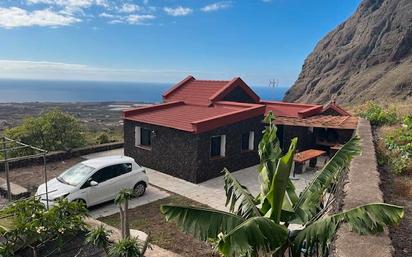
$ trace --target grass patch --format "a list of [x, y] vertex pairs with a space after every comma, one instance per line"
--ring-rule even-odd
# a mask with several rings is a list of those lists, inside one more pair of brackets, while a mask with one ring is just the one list
[[[151, 234], [151, 243], [159, 246], [163, 248], [184, 256], [191, 256], [204, 257], [217, 256], [210, 245], [193, 238], [191, 235], [187, 235], [180, 231], [173, 222], [166, 222], [165, 218], [160, 211], [160, 206], [164, 204], [189, 205], [192, 206], [201, 206], [205, 207], [205, 205], [199, 203], [179, 195], [173, 195], [166, 198], [141, 206], [134, 208], [129, 211], [130, 225], [131, 228], [143, 231]], [[101, 221], [118, 228], [120, 227], [119, 213], [111, 216], [100, 219]]]

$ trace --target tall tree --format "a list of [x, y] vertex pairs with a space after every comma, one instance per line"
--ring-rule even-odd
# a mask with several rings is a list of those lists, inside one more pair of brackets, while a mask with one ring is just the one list
[[50, 151], [59, 150], [68, 150], [85, 145], [85, 140], [82, 128], [79, 121], [75, 117], [68, 113], [64, 112], [59, 109], [54, 109], [37, 117], [32, 117], [24, 120], [22, 124], [16, 127], [4, 131], [4, 135], [11, 138], [21, 141], [27, 144], [33, 145]]

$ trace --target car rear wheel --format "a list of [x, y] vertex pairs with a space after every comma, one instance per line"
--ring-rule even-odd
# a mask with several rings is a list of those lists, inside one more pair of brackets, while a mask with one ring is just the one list
[[143, 195], [144, 195], [146, 188], [146, 184], [143, 182], [139, 182], [139, 183], [135, 185], [134, 190], [134, 192], [137, 197], [139, 197]]

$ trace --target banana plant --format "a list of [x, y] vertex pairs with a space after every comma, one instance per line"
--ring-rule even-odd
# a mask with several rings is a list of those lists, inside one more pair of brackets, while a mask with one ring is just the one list
[[225, 256], [235, 257], [284, 256], [288, 253], [291, 257], [309, 256], [316, 252], [322, 256], [326, 256], [331, 242], [340, 223], [347, 223], [352, 230], [360, 234], [373, 234], [382, 232], [385, 226], [398, 224], [404, 215], [403, 207], [382, 203], [371, 203], [337, 213], [332, 213], [331, 208], [333, 204], [334, 194], [342, 183], [345, 172], [352, 158], [360, 153], [359, 137], [355, 136], [349, 141], [331, 158], [302, 192], [297, 196], [294, 186], [289, 177], [291, 172], [297, 139], [292, 140], [288, 151], [283, 157], [276, 134], [277, 129], [273, 122], [273, 116], [270, 112], [265, 118], [266, 125], [262, 139], [259, 145], [260, 164], [257, 169], [261, 179], [261, 191], [255, 198], [228, 170], [224, 170], [224, 176], [227, 212], [207, 208], [172, 205], [162, 205], [161, 210], [168, 221], [175, 221], [179, 228], [201, 240], [212, 242], [218, 252]]

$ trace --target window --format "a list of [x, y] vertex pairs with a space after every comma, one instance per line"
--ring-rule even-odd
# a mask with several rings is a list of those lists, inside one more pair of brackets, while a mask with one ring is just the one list
[[118, 164], [109, 166], [101, 169], [94, 173], [88, 180], [81, 188], [85, 188], [89, 187], [89, 185], [90, 181], [94, 181], [98, 183], [102, 183], [106, 181], [114, 178], [118, 176], [123, 175], [131, 171], [132, 171], [132, 164], [130, 163], [125, 163], [121, 164]]
[[241, 136], [241, 150], [243, 151], [254, 150], [254, 133], [255, 132], [251, 131], [247, 133], [243, 133]]
[[212, 136], [211, 139], [211, 147], [210, 156], [213, 157], [224, 157], [225, 155], [226, 137], [225, 135], [222, 135], [218, 136]]
[[145, 128], [141, 128], [141, 145], [146, 146], [151, 146], [151, 130]]
[[151, 145], [151, 137], [152, 131], [149, 129], [136, 126], [135, 129], [135, 146], [137, 147], [141, 146], [150, 147]]
[[91, 180], [101, 183], [111, 179], [117, 176], [118, 175], [117, 171], [118, 169], [118, 165], [113, 165], [101, 169], [91, 176]]
[[68, 184], [73, 186], [77, 186], [80, 182], [84, 181], [95, 169], [86, 165], [80, 163], [76, 165], [67, 170], [59, 176], [58, 175], [57, 180], [63, 183]]
[[125, 163], [121, 164], [115, 165], [113, 167], [115, 173], [115, 177], [123, 175], [131, 171], [132, 171], [132, 164], [130, 163]]

